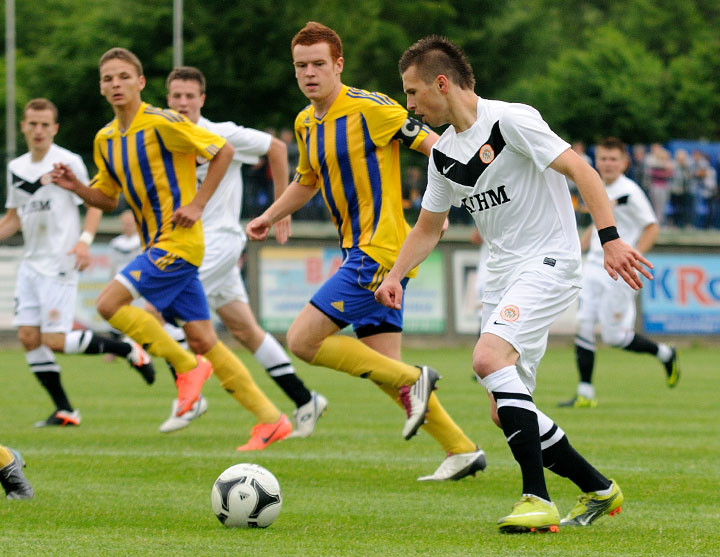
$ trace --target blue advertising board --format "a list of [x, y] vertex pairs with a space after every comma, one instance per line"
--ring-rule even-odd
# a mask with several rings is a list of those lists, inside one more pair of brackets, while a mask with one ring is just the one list
[[642, 316], [645, 331], [649, 333], [684, 334], [720, 334], [720, 255], [686, 254], [651, 254], [649, 258], [654, 266], [653, 272], [654, 281], [645, 281], [642, 291]]

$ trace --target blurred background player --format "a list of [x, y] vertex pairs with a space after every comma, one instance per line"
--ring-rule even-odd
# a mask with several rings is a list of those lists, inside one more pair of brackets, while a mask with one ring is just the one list
[[[246, 236], [240, 225], [243, 191], [241, 168], [243, 164], [256, 164], [261, 156], [266, 155], [272, 174], [277, 199], [287, 186], [288, 160], [286, 143], [265, 132], [240, 126], [232, 122], [212, 122], [200, 114], [206, 98], [206, 81], [201, 71], [193, 67], [177, 67], [169, 75], [166, 81], [168, 106], [187, 117], [190, 121], [226, 139], [234, 148], [234, 157], [220, 184], [203, 211], [202, 222], [205, 245], [205, 252], [199, 274], [210, 308], [214, 310], [231, 333], [244, 347], [248, 349], [276, 383], [295, 404], [293, 437], [306, 437], [311, 434], [318, 419], [327, 406], [327, 401], [323, 396], [308, 390], [297, 375], [288, 355], [276, 339], [259, 326], [248, 303], [248, 296], [237, 264], [246, 245]], [[166, 432], [184, 427], [187, 422], [173, 414], [159, 429]], [[289, 233], [289, 217], [274, 226], [279, 243], [285, 243]], [[203, 159], [197, 166], [197, 179], [200, 184], [207, 173], [207, 163]]]
[[[114, 47], [101, 56], [99, 63], [101, 93], [113, 108], [116, 117], [96, 134], [94, 145], [95, 161], [98, 171], [89, 188], [80, 183], [67, 165], [56, 165], [53, 177], [57, 183], [76, 193], [88, 203], [106, 210], [115, 210], [121, 191], [133, 212], [145, 251], [123, 269], [103, 290], [97, 300], [97, 311], [115, 328], [147, 347], [149, 352], [170, 362], [177, 373], [178, 404], [177, 417], [189, 412], [199, 399], [203, 384], [214, 371], [224, 388], [257, 417], [261, 425], [254, 428], [251, 443], [238, 449], [261, 448], [290, 434], [292, 425], [258, 388], [243, 364], [217, 337], [211, 324], [208, 306], [198, 275], [204, 249], [200, 218], [203, 210], [225, 173], [233, 157], [233, 148], [222, 138], [192, 123], [174, 111], [158, 109], [143, 102], [140, 95], [146, 83], [140, 61], [131, 51]], [[181, 320], [193, 354], [185, 350], [167, 334], [154, 316], [130, 303], [141, 295], [161, 312], [166, 321]], [[204, 183], [196, 187], [196, 157], [210, 160]]]
[[[679, 373], [676, 350], [664, 343], [657, 343], [634, 331], [636, 314], [636, 291], [623, 281], [615, 281], [603, 270], [604, 254], [595, 226], [591, 225], [585, 231], [581, 239], [581, 250], [589, 250], [583, 269], [583, 285], [579, 298], [575, 344], [576, 360], [580, 379], [575, 397], [558, 405], [570, 407], [595, 407], [597, 403], [592, 378], [595, 360], [595, 325], [600, 323], [602, 342], [631, 352], [652, 354], [660, 360], [666, 373], [667, 385], [672, 388], [677, 384]], [[595, 151], [596, 167], [605, 186], [612, 208], [620, 236], [641, 254], [647, 253], [652, 247], [660, 231], [655, 213], [646, 196], [639, 185], [623, 174], [629, 164], [625, 145], [617, 138], [609, 137], [598, 144]]]
[[87, 330], [72, 330], [79, 274], [90, 262], [89, 249], [102, 214], [99, 209], [88, 208], [82, 235], [80, 231], [80, 198], [56, 185], [50, 176], [54, 163], [66, 163], [85, 184], [88, 180], [86, 167], [79, 156], [53, 143], [58, 130], [57, 109], [50, 100], [40, 98], [31, 100], [24, 108], [21, 128], [29, 151], [8, 164], [8, 195], [6, 204], [7, 212], [0, 221], [0, 240], [5, 239], [22, 229], [24, 244], [23, 258], [19, 267], [15, 293], [16, 310], [14, 320], [30, 369], [55, 403], [55, 410], [47, 419], [35, 423], [36, 427], [80, 425], [81, 415], [71, 404], [60, 380], [60, 369], [52, 352], [92, 354], [108, 353], [124, 357], [138, 370], [149, 385], [154, 381], [154, 369], [149, 355], [135, 342], [118, 341]]
[[34, 490], [25, 476], [23, 470], [25, 463], [19, 452], [14, 449], [8, 448], [0, 445], [0, 482], [6, 494], [7, 499], [32, 499], [34, 496]]
[[[497, 521], [501, 532], [557, 531], [559, 526], [587, 526], [601, 516], [617, 512], [624, 498], [617, 483], [605, 477], [572, 448], [563, 430], [537, 408], [533, 399], [537, 367], [545, 352], [550, 324], [574, 301], [580, 286], [580, 252], [566, 176], [576, 183], [600, 229], [608, 272], [640, 289], [642, 285], [635, 269], [652, 278], [641, 265], [650, 263], [618, 236], [609, 202], [597, 173], [548, 127], [534, 107], [480, 98], [474, 93], [475, 75], [462, 49], [444, 37], [426, 36], [407, 49], [398, 63], [409, 108], [431, 127], [450, 124], [433, 148], [428, 167], [428, 183], [418, 221], [408, 235], [394, 265], [374, 295], [387, 307], [399, 309], [402, 305], [404, 275], [427, 257], [439, 240], [450, 206], [463, 206], [472, 217], [489, 250], [483, 306], [482, 333], [473, 351], [472, 366], [490, 397], [492, 419], [502, 430], [522, 475], [522, 495], [510, 514]], [[562, 520], [548, 493], [543, 467], [574, 482], [582, 491], [574, 508]]]
[[[298, 86], [311, 103], [296, 118], [295, 131], [300, 151], [300, 160], [294, 180], [276, 202], [247, 226], [248, 235], [255, 240], [266, 239], [272, 225], [304, 205], [320, 190], [340, 236], [344, 260], [342, 266], [313, 296], [294, 321], [287, 334], [290, 350], [304, 361], [370, 379], [405, 409], [407, 417], [402, 434], [405, 439], [413, 437], [422, 425], [442, 446], [447, 456], [435, 473], [420, 480], [456, 480], [486, 468], [485, 455], [454, 422], [432, 393], [439, 374], [427, 366], [417, 367], [401, 362], [402, 308], [388, 309], [376, 303], [373, 293], [391, 266], [409, 229], [403, 217], [400, 173], [399, 142], [428, 156], [437, 136], [415, 119], [409, 118], [406, 110], [384, 94], [347, 87], [340, 81], [343, 68], [342, 42], [334, 30], [315, 22], [309, 22], [292, 40], [291, 48]], [[336, 334], [351, 323], [357, 338]], [[408, 270], [403, 286], [417, 270]]]

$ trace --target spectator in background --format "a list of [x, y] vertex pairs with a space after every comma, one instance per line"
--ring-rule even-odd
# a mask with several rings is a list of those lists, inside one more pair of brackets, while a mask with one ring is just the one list
[[420, 206], [424, 189], [424, 176], [421, 168], [415, 165], [411, 165], [406, 167], [402, 182], [402, 205], [409, 220], [414, 221], [419, 213]]
[[631, 164], [628, 173], [629, 177], [639, 185], [648, 196], [648, 185], [646, 182], [646, 147], [642, 144], [635, 144], [632, 149]]
[[286, 144], [288, 160], [288, 182], [292, 181], [295, 174], [299, 159], [299, 149], [295, 140], [294, 131], [288, 128], [283, 128], [280, 133], [279, 138], [281, 140]]
[[674, 172], [673, 179], [670, 189], [670, 205], [672, 209], [672, 222], [677, 227], [684, 227], [692, 224], [693, 197], [690, 191], [690, 186], [691, 170], [687, 151], [683, 149], [679, 149], [675, 152], [674, 159]]
[[665, 222], [665, 215], [670, 193], [670, 185], [673, 180], [674, 171], [673, 164], [668, 151], [661, 144], [655, 143], [651, 147], [651, 151], [647, 159], [646, 171], [649, 184], [649, 196], [659, 225], [662, 227]]
[[691, 189], [694, 199], [694, 218], [695, 226], [699, 228], [705, 228], [709, 226], [710, 209], [711, 201], [717, 190], [716, 178], [716, 174], [707, 157], [704, 153], [698, 150], [693, 150], [693, 160], [691, 166]]

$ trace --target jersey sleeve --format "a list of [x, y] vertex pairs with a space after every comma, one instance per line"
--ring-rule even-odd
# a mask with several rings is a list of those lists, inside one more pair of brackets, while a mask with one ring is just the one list
[[500, 117], [500, 129], [508, 147], [532, 160], [538, 170], [542, 173], [561, 154], [569, 148], [569, 144], [553, 132], [537, 110], [527, 105], [517, 104], [510, 104]]
[[7, 190], [8, 190], [6, 199], [5, 208], [14, 209], [18, 207], [18, 201], [15, 197], [15, 189], [12, 185], [12, 174], [10, 169], [10, 165], [7, 165], [6, 170], [6, 180]]
[[272, 140], [272, 136], [265, 132], [251, 128], [240, 126], [232, 122], [224, 122], [217, 130], [218, 134], [226, 139], [235, 148], [234, 160], [243, 164], [256, 164], [262, 156], [268, 153]]
[[210, 160], [216, 155], [226, 142], [224, 138], [191, 122], [183, 116], [173, 111], [167, 110], [170, 117], [158, 116], [155, 123], [155, 129], [159, 134], [166, 149], [172, 152], [193, 154]]
[[428, 181], [426, 189], [422, 199], [421, 207], [426, 210], [432, 212], [440, 213], [448, 211], [453, 203], [452, 194], [452, 188], [448, 181], [439, 171], [436, 167], [432, 156], [430, 155], [428, 165]]
[[107, 152], [103, 149], [107, 147], [107, 142], [96, 136], [94, 143], [94, 152], [93, 156], [95, 165], [98, 169], [98, 171], [89, 184], [89, 186], [97, 189], [107, 196], [113, 199], [117, 199], [122, 189], [121, 183], [112, 171], [107, 158]]
[[[394, 139], [399, 130], [405, 125], [417, 125], [412, 122], [408, 124], [408, 111], [395, 101], [381, 93], [370, 93], [374, 100], [368, 100], [363, 108], [362, 113], [367, 123], [370, 137], [374, 144], [379, 147], [385, 146]], [[429, 133], [427, 126], [422, 125], [409, 148], [416, 150]]]
[[649, 225], [657, 222], [657, 218], [653, 209], [645, 193], [641, 190], [639, 186], [636, 186], [630, 196], [630, 201], [632, 213], [641, 229], [645, 228]]
[[318, 178], [309, 161], [306, 129], [303, 123], [305, 119], [306, 111], [302, 111], [297, 117], [295, 123], [295, 132], [296, 140], [299, 150], [298, 164], [293, 181], [306, 186], [315, 186], [318, 182]]

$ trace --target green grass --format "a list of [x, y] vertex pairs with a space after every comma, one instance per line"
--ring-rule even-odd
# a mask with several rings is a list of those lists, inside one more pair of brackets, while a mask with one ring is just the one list
[[[17, 555], [715, 555], [720, 554], [720, 415], [717, 349], [693, 347], [680, 351], [683, 375], [676, 390], [666, 389], [662, 367], [652, 358], [614, 350], [599, 350], [596, 383], [600, 404], [595, 410], [558, 409], [555, 404], [575, 392], [574, 353], [568, 348], [551, 348], [542, 363], [535, 398], [540, 408], [556, 420], [579, 451], [622, 486], [626, 500], [620, 516], [601, 519], [591, 527], [544, 535], [499, 535], [495, 523], [520, 496], [520, 474], [500, 431], [489, 422], [485, 392], [471, 380], [470, 349], [405, 350], [406, 361], [429, 363], [442, 371], [439, 396], [455, 419], [488, 454], [488, 469], [477, 477], [451, 483], [417, 483], [415, 477], [432, 472], [444, 457], [436, 443], [424, 432], [408, 443], [400, 437], [404, 415], [372, 384], [332, 371], [299, 364], [299, 372], [308, 385], [326, 394], [331, 406], [311, 439], [281, 442], [260, 453], [235, 453], [235, 447], [245, 442], [254, 421], [211, 379], [205, 389], [210, 412], [184, 431], [166, 436], [156, 430], [166, 417], [175, 391], [163, 362], [157, 362], [158, 382], [149, 389], [124, 362], [104, 363], [101, 357], [59, 356], [67, 389], [84, 422], [76, 429], [33, 429], [32, 423], [50, 413], [49, 401], [29, 373], [20, 350], [2, 352], [3, 387], [0, 396], [3, 424], [0, 442], [20, 449], [29, 464], [26, 472], [37, 493], [34, 501], [0, 501], [0, 554]], [[215, 479], [227, 466], [244, 461], [259, 463], [275, 473], [284, 492], [283, 512], [267, 530], [225, 529], [210, 508], [210, 490]], [[572, 506], [578, 490], [569, 481], [547, 473], [549, 489], [562, 514]], [[248, 355], [242, 354], [261, 386], [289, 414], [293, 407]]]

